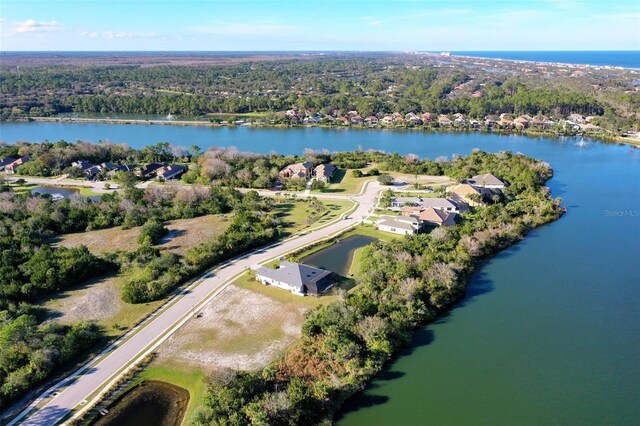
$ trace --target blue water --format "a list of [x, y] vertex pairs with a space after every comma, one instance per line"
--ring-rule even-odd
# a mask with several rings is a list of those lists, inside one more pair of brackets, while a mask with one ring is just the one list
[[561, 63], [572, 64], [582, 64], [600, 66], [615, 66], [627, 68], [640, 68], [640, 50], [633, 51], [460, 51], [450, 52], [454, 55], [469, 56], [498, 59], [515, 60], [539, 62]]
[[63, 123], [0, 123], [0, 140], [11, 142], [67, 139], [108, 140], [129, 143], [136, 148], [163, 140], [183, 146], [236, 146], [241, 150], [265, 153], [300, 154], [307, 148], [332, 150], [375, 149], [429, 157], [465, 155], [477, 147], [490, 152], [510, 150], [548, 161], [556, 171], [549, 185], [554, 196], [561, 197], [569, 212], [556, 222], [535, 231], [521, 243], [498, 255], [480, 269], [470, 282], [468, 296], [451, 314], [420, 331], [409, 349], [355, 401], [350, 402], [340, 420], [343, 425], [514, 425], [640, 425], [640, 268], [637, 261], [640, 248], [640, 149], [614, 144], [591, 143], [581, 147], [575, 138], [534, 138], [473, 133], [430, 133], [419, 131], [344, 130], [315, 128], [281, 129], [221, 128]]

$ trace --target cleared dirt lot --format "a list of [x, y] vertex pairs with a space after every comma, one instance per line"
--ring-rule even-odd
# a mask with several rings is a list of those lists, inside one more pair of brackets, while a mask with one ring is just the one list
[[257, 369], [264, 366], [299, 336], [304, 317], [305, 308], [295, 303], [286, 303], [248, 289], [231, 285], [201, 310], [201, 316], [192, 318], [180, 329], [158, 348], [158, 362], [199, 368], [208, 372], [225, 367], [237, 369]]
[[[183, 255], [191, 248], [203, 242], [210, 240], [222, 233], [226, 228], [228, 222], [220, 215], [208, 215], [190, 219], [180, 219], [166, 223], [170, 233], [161, 242], [160, 247]], [[126, 251], [135, 250], [138, 246], [137, 240], [141, 228], [137, 227], [125, 230], [119, 227], [64, 235], [53, 243], [61, 246], [70, 247], [85, 245], [92, 252], [98, 254], [117, 251]]]

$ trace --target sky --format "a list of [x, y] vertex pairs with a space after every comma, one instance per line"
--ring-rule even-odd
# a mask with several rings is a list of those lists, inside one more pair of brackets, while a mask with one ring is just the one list
[[281, 0], [277, 1], [181, 0], [0, 0], [0, 51], [143, 51], [148, 50], [193, 51], [387, 51], [594, 50], [640, 50], [640, 0], [477, 0], [473, 1], [433, 0]]

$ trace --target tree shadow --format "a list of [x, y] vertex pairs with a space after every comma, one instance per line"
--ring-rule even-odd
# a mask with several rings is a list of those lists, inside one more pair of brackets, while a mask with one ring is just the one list
[[[163, 237], [162, 238], [158, 243], [158, 245], [163, 245], [167, 244], [176, 238], [184, 235], [188, 232], [187, 231], [182, 229], [173, 229], [175, 230], [170, 230], [168, 234]], [[171, 248], [175, 248], [173, 247], [168, 247]]]

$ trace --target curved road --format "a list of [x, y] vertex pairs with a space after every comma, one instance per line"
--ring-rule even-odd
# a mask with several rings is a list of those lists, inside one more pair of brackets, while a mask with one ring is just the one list
[[[59, 383], [55, 393], [50, 389], [41, 396], [41, 400], [46, 400], [52, 392], [52, 397], [40, 408], [34, 411], [21, 424], [48, 426], [56, 424], [84, 401], [89, 401], [112, 380], [132, 361], [153, 350], [191, 317], [194, 312], [218, 294], [236, 276], [249, 268], [256, 268], [259, 264], [280, 256], [320, 239], [340, 232], [364, 219], [375, 205], [377, 193], [382, 189], [376, 181], [371, 181], [366, 185], [361, 194], [347, 197], [358, 203], [356, 210], [345, 220], [340, 220], [324, 227], [307, 232], [259, 249], [225, 263], [201, 277], [202, 281], [182, 292], [169, 307], [148, 319], [144, 326], [133, 332], [132, 336], [122, 342], [118, 342], [106, 350], [107, 355], [94, 365], [89, 362], [85, 371], [76, 376], [77, 372]], [[9, 425], [18, 423], [20, 419], [16, 418]], [[27, 413], [23, 412], [19, 418], [23, 418]]]

